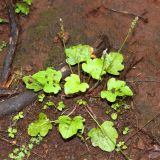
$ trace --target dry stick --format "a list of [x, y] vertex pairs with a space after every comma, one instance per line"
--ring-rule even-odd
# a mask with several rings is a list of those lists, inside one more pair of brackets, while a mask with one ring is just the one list
[[156, 80], [134, 80], [128, 81], [128, 80], [125, 82], [134, 83], [150, 83], [148, 82], [155, 83], [160, 83], [160, 81]]
[[[9, 144], [13, 145], [11, 146], [21, 147], [21, 146], [11, 141], [10, 141], [7, 139], [3, 137], [0, 137], [0, 141], [1, 140], [8, 143]], [[43, 159], [44, 159], [44, 157], [38, 153], [37, 153], [33, 151], [32, 152], [32, 153], [38, 156]]]
[[15, 10], [13, 5], [13, 1], [11, 0], [9, 0], [8, 10], [9, 18], [10, 30], [10, 34], [9, 43], [7, 49], [7, 53], [4, 59], [3, 65], [3, 69], [2, 69], [0, 78], [1, 86], [4, 86], [10, 75], [11, 69], [12, 64], [16, 48], [16, 44], [17, 44], [19, 32], [18, 25], [16, 19]]
[[[115, 9], [109, 8], [103, 5], [102, 7], [103, 7], [107, 10], [114, 12], [123, 14], [132, 16], [133, 17], [137, 17], [145, 23], [148, 23], [148, 18], [144, 18], [143, 15], [147, 13], [146, 11], [141, 15], [140, 15], [130, 12], [117, 10]], [[101, 7], [100, 5], [99, 9]]]
[[128, 138], [125, 142], [126, 142], [130, 139], [137, 135], [138, 133], [148, 125], [154, 120], [160, 116], [160, 113], [159, 113], [156, 115], [150, 120], [142, 127], [139, 129], [138, 130], [137, 132], [136, 132]]
[[142, 61], [144, 57], [142, 57], [137, 60], [136, 61], [136, 57], [133, 55], [130, 57], [125, 69], [121, 74], [119, 78], [119, 79], [124, 80], [126, 79], [126, 76], [129, 71], [136, 65]]

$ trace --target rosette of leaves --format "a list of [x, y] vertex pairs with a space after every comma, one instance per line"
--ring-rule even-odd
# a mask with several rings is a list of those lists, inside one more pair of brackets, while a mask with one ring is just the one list
[[27, 76], [23, 77], [23, 80], [26, 85], [27, 90], [28, 89], [32, 89], [36, 92], [42, 90], [47, 93], [52, 93], [57, 94], [61, 89], [60, 84], [59, 84], [62, 77], [62, 73], [59, 71], [57, 71], [51, 68], [47, 68], [46, 70], [42, 71], [40, 71], [31, 76]]
[[52, 127], [52, 123], [51, 122], [44, 113], [40, 113], [39, 116], [38, 120], [35, 121], [30, 124], [28, 128], [28, 134], [31, 136], [37, 136], [39, 135], [43, 137], [47, 135], [50, 129], [51, 131]]
[[97, 128], [95, 128], [91, 129], [88, 133], [88, 135], [91, 139], [92, 144], [94, 147], [98, 147], [104, 151], [111, 152], [115, 149], [116, 145], [116, 141], [118, 137], [118, 135], [117, 130], [112, 126], [114, 125], [113, 122], [109, 121], [105, 121], [102, 125]]
[[110, 78], [107, 83], [107, 90], [103, 91], [101, 91], [101, 98], [105, 98], [106, 99], [110, 102], [115, 102], [117, 97], [118, 96], [122, 97], [127, 96], [133, 96], [133, 92], [132, 91], [126, 84], [126, 82], [119, 80], [114, 79], [116, 78]]
[[60, 116], [56, 122], [57, 123], [59, 124], [58, 129], [60, 133], [64, 139], [67, 139], [77, 134], [78, 133], [82, 134], [84, 129], [84, 124], [83, 124], [85, 120], [83, 117], [79, 116], [75, 116], [74, 118], [70, 118], [69, 116], [65, 115], [61, 116]]
[[67, 57], [66, 61], [69, 65], [73, 65], [78, 64], [82, 62], [87, 61], [89, 58], [90, 60], [91, 55], [93, 51], [93, 48], [91, 46], [87, 45], [86, 45], [78, 44], [80, 45], [73, 46], [69, 48], [66, 48], [65, 51]]
[[105, 55], [102, 59], [105, 59], [104, 68], [104, 70], [110, 74], [114, 75], [118, 75], [120, 74], [119, 71], [122, 71], [124, 69], [124, 65], [122, 64], [123, 60], [123, 55], [117, 52], [110, 52], [110, 53]]
[[100, 80], [102, 75], [106, 74], [106, 71], [104, 69], [104, 60], [99, 58], [95, 58], [95, 59], [92, 60], [92, 59], [87, 60], [87, 62], [82, 64], [82, 67], [83, 71], [91, 75], [93, 79]]
[[80, 80], [79, 76], [75, 74], [71, 74], [69, 77], [65, 78], [66, 84], [65, 82], [64, 89], [65, 94], [72, 94], [82, 91], [80, 92], [85, 92], [89, 87], [90, 86], [86, 83], [81, 83]]

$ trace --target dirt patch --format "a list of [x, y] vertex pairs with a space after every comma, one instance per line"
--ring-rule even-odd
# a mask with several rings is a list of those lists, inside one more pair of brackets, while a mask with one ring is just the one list
[[[55, 0], [43, 0], [41, 1], [35, 0], [32, 7], [31, 14], [27, 17], [20, 17], [21, 33], [14, 63], [14, 67], [20, 69], [24, 69], [27, 64], [33, 66], [33, 72], [51, 66], [56, 66], [64, 61], [65, 57], [62, 45], [53, 43], [54, 38], [59, 30], [59, 18], [63, 18], [65, 29], [71, 36], [68, 46], [79, 43], [92, 45], [100, 34], [107, 34], [112, 46], [112, 50], [117, 50], [122, 42], [125, 36], [133, 17], [126, 15], [109, 11], [104, 8], [103, 5], [113, 9], [122, 10], [138, 14], [147, 12], [144, 16], [148, 18], [147, 24], [140, 20], [133, 35], [123, 50], [123, 53], [126, 59], [132, 54], [136, 55], [137, 59], [143, 56], [143, 60], [127, 74], [127, 79], [128, 83], [133, 89], [135, 93], [133, 99], [128, 103], [132, 105], [132, 110], [124, 113], [119, 117], [120, 121], [115, 124], [120, 133], [124, 126], [128, 126], [131, 130], [129, 135], [125, 137], [121, 134], [119, 139], [127, 140], [128, 148], [125, 152], [134, 160], [140, 160], [159, 159], [160, 155], [156, 148], [160, 143], [160, 116], [152, 121], [151, 120], [160, 112], [160, 103], [159, 99], [160, 91], [160, 48], [159, 44], [160, 40], [160, 26], [158, 22], [160, 21], [160, 1], [158, 0], [131, 0], [108, 0], [104, 1], [100, 0], [79, 0], [75, 1]], [[123, 156], [114, 152], [110, 154], [102, 151], [97, 148], [93, 148], [89, 142], [86, 144], [82, 142], [78, 138], [74, 138], [68, 141], [64, 141], [59, 134], [55, 126], [53, 131], [49, 133], [42, 143], [33, 150], [45, 158], [41, 158], [33, 153], [30, 159], [63, 160], [107, 160], [109, 159], [120, 160], [125, 158]], [[28, 142], [27, 128], [28, 124], [35, 120], [41, 110], [38, 102], [23, 110], [26, 118], [18, 123], [19, 134], [15, 138], [20, 145]], [[107, 109], [107, 105], [105, 101], [100, 101], [96, 98], [88, 97], [87, 99], [100, 122], [110, 118], [104, 113]], [[91, 128], [96, 126], [89, 116], [82, 108], [78, 108], [73, 115], [82, 114], [86, 120], [86, 134]], [[1, 149], [0, 159], [8, 158], [8, 153], [12, 151], [13, 147], [5, 142], [0, 141], [0, 151]], [[0, 130], [6, 131], [11, 122], [11, 115], [0, 119]], [[7, 40], [8, 34], [8, 29], [4, 26], [0, 26], [0, 30], [2, 39]], [[51, 119], [56, 119], [60, 114], [51, 109], [45, 110]], [[65, 99], [66, 106], [68, 106], [70, 111], [74, 108], [73, 102], [77, 99]], [[52, 97], [53, 101], [57, 102], [62, 98], [60, 96]], [[0, 134], [7, 138], [6, 132]], [[1, 54], [2, 60], [6, 51]], [[151, 122], [145, 127], [144, 127], [150, 120]], [[142, 131], [136, 131], [143, 127]]]

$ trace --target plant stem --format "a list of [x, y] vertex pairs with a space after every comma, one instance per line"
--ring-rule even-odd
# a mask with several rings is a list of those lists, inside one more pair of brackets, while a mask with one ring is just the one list
[[130, 32], [128, 31], [127, 35], [124, 40], [118, 51], [119, 54], [126, 43], [128, 39], [129, 35]]
[[[109, 140], [115, 145], [116, 145], [112, 140], [106, 133], [102, 127], [101, 127], [99, 123], [94, 117], [90, 111], [89, 112], [88, 106], [85, 106], [86, 111], [87, 111], [90, 116], [95, 122], [98, 126], [103, 134], [101, 135], [105, 134], [103, 135], [106, 135]], [[126, 156], [120, 148], [120, 153], [124, 156], [126, 160], [130, 160], [130, 159], [127, 155]], [[105, 136], [104, 137], [105, 139]]]
[[135, 17], [132, 22], [127, 34], [123, 42], [118, 51], [119, 54], [126, 43], [129, 37], [129, 36], [133, 31], [136, 25], [139, 18], [140, 17]]
[[79, 79], [81, 75], [80, 72], [80, 64], [78, 62], [78, 71]]

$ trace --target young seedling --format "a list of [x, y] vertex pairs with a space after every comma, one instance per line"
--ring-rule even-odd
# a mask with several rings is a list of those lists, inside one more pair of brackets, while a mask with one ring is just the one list
[[113, 120], [117, 120], [118, 115], [116, 114], [118, 113], [113, 113], [112, 112], [111, 117]]
[[16, 3], [16, 7], [15, 12], [17, 13], [21, 13], [27, 15], [28, 15], [30, 11], [30, 9], [28, 5], [24, 3]]
[[18, 114], [13, 117], [13, 121], [17, 121], [24, 118], [24, 113], [23, 112], [19, 112]]
[[116, 149], [114, 149], [118, 152], [120, 152], [122, 150], [126, 150], [128, 148], [124, 141], [121, 141], [116, 145]]
[[7, 131], [8, 133], [8, 137], [13, 138], [14, 138], [17, 132], [17, 129], [15, 128], [9, 127]]
[[127, 135], [129, 132], [129, 128], [127, 127], [126, 126], [123, 130], [123, 135]]
[[59, 104], [55, 107], [60, 111], [62, 111], [65, 107], [65, 105], [63, 101], [61, 101], [57, 103]]
[[3, 42], [0, 42], [0, 53], [3, 49], [4, 48], [8, 45], [7, 44], [5, 41], [1, 41]]
[[126, 82], [119, 80], [114, 79], [116, 78], [110, 78], [107, 83], [107, 90], [105, 91], [101, 91], [101, 98], [105, 98], [106, 99], [110, 102], [115, 102], [117, 97], [118, 96], [122, 97], [129, 96], [133, 96], [133, 92], [132, 91], [126, 84]]
[[83, 100], [84, 99], [80, 99], [75, 102], [80, 106], [82, 105], [85, 106], [87, 105], [87, 101]]
[[33, 4], [32, 3], [32, 0], [24, 0], [22, 1], [29, 5]]
[[43, 102], [44, 98], [45, 98], [45, 94], [43, 93], [39, 95], [38, 96], [38, 100], [39, 102]]

